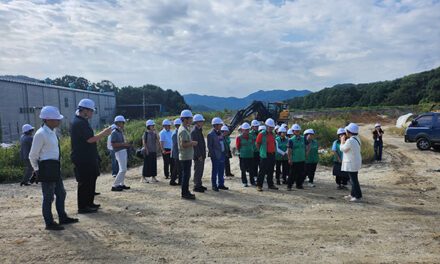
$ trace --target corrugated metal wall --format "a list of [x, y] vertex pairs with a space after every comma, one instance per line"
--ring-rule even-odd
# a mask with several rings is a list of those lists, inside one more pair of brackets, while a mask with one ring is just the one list
[[38, 128], [42, 125], [39, 116], [40, 108], [46, 105], [56, 106], [65, 117], [62, 122], [61, 126], [63, 131], [69, 129], [72, 118], [73, 119], [76, 108], [80, 100], [84, 98], [89, 98], [95, 101], [97, 109], [90, 123], [93, 129], [97, 129], [102, 128], [104, 124], [112, 123], [115, 114], [116, 104], [116, 100], [114, 95], [78, 90], [62, 87], [0, 78], [0, 104], [1, 142], [12, 142], [18, 140], [21, 134], [21, 128], [23, 124], [28, 123]]

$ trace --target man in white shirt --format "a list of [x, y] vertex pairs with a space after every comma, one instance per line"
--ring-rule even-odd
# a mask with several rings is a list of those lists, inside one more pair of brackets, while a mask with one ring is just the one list
[[171, 161], [170, 157], [171, 153], [172, 143], [172, 136], [173, 132], [170, 130], [171, 124], [171, 122], [167, 119], [166, 119], [162, 122], [163, 130], [159, 133], [160, 139], [160, 144], [162, 152], [163, 159], [164, 169], [165, 178], [168, 179], [170, 175], [170, 171]]
[[[47, 230], [64, 230], [63, 224], [77, 223], [78, 219], [68, 217], [65, 211], [65, 200], [66, 194], [60, 172], [60, 153], [59, 142], [56, 133], [55, 128], [59, 126], [63, 117], [57, 108], [52, 106], [45, 106], [41, 111], [40, 116], [44, 124], [35, 134], [29, 156], [31, 164], [37, 176], [38, 181], [41, 181], [43, 196], [42, 210]], [[59, 225], [54, 221], [51, 209], [52, 203], [54, 199], [54, 193], [56, 196], [56, 208], [59, 218]]]

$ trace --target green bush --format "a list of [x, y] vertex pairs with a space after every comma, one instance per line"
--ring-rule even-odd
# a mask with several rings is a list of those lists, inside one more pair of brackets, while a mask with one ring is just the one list
[[333, 159], [334, 155], [330, 147], [330, 149], [327, 150], [327, 153], [319, 153], [319, 164], [325, 166], [332, 166], [333, 164]]

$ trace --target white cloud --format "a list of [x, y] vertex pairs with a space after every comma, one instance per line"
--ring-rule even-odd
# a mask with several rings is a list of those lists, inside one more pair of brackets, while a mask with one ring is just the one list
[[223, 96], [244, 96], [259, 89], [305, 89], [316, 90], [339, 83], [356, 83], [390, 79], [440, 66], [440, 3], [436, 1], [311, 1], [307, 0], [289, 1], [246, 0], [238, 1], [226, 0], [220, 1], [210, 0], [164, 1], [108, 0], [81, 1], [77, 0], [38, 1], [10, 0], [0, 5], [0, 74], [23, 74], [40, 78], [61, 76], [67, 74], [83, 76], [92, 81], [107, 79], [114, 81], [119, 86], [152, 83], [167, 89], [176, 89], [183, 94], [191, 92]]

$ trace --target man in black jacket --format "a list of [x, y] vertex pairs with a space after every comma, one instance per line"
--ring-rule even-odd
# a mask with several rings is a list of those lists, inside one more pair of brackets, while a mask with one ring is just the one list
[[88, 120], [92, 118], [95, 107], [94, 102], [90, 99], [82, 99], [79, 103], [77, 112], [72, 122], [70, 134], [71, 134], [71, 159], [75, 166], [75, 176], [78, 183], [78, 213], [91, 213], [96, 212], [100, 205], [94, 204], [94, 200], [97, 176], [100, 174], [98, 161], [99, 157], [96, 142], [113, 131], [110, 126], [95, 136]]
[[206, 157], [206, 146], [204, 137], [202, 132], [202, 128], [205, 120], [202, 115], [196, 114], [193, 119], [195, 124], [191, 132], [191, 136], [192, 140], [199, 143], [194, 147], [194, 192], [204, 192], [207, 188], [202, 185], [202, 179], [204, 168], [204, 164]]

